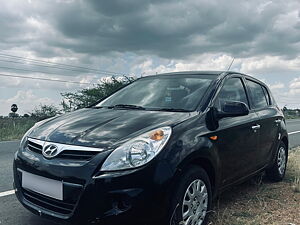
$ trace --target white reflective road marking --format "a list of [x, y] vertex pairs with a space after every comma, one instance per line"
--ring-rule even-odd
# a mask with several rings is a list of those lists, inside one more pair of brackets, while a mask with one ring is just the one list
[[297, 134], [295, 133], [300, 133], [300, 131], [296, 131], [288, 133], [288, 135]]
[[0, 192], [0, 197], [2, 197], [14, 194], [15, 192], [15, 190], [8, 190], [10, 191]]

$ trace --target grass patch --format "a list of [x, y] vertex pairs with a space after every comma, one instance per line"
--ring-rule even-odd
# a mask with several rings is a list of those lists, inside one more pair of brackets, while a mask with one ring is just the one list
[[36, 119], [28, 118], [0, 118], [0, 141], [20, 140], [27, 130], [31, 128], [37, 121]]
[[[290, 158], [289, 161], [288, 166], [290, 170], [290, 174], [288, 174], [288, 176], [292, 182], [293, 184], [292, 186], [294, 191], [298, 193], [300, 193], [300, 148], [296, 148], [298, 149], [294, 149], [290, 154]], [[299, 211], [299, 218], [300, 216], [300, 209]]]
[[209, 220], [209, 225], [287, 225], [291, 224], [300, 225], [300, 166], [300, 148], [295, 148], [290, 151], [288, 165], [285, 179], [281, 182], [277, 183], [270, 183], [264, 176], [260, 175], [240, 185], [233, 187], [229, 190], [221, 194], [214, 207]]

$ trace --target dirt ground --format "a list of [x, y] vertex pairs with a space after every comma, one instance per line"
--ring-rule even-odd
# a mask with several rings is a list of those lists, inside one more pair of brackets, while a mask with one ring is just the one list
[[299, 182], [300, 176], [300, 148], [290, 150], [290, 155], [285, 179], [281, 182], [277, 183], [272, 183], [265, 178], [263, 174], [254, 178], [246, 183], [236, 186], [223, 193], [215, 203], [213, 211], [211, 213], [209, 225], [300, 225], [300, 186]]

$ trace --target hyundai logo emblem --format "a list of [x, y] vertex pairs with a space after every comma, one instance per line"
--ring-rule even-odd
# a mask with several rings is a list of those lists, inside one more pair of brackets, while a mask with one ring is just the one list
[[45, 146], [43, 149], [42, 153], [45, 158], [51, 158], [55, 157], [58, 153], [58, 147], [56, 145], [52, 144]]

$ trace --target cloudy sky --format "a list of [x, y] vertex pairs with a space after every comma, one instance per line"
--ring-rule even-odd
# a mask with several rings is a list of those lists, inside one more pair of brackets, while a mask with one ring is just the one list
[[[58, 105], [61, 100], [60, 92], [72, 91], [86, 87], [104, 77], [113, 74], [106, 71], [139, 76], [172, 71], [197, 70], [226, 70], [233, 57], [236, 59], [231, 69], [252, 75], [266, 82], [271, 88], [280, 106], [286, 105], [291, 108], [300, 107], [300, 0], [276, 0], [272, 1], [256, 0], [249, 1], [233, 0], [220, 1], [208, 0], [99, 0], [10, 0], [1, 2], [0, 15], [0, 74], [36, 77], [81, 82], [81, 84], [61, 83], [0, 76], [0, 115], [8, 115], [12, 103], [18, 104], [20, 115], [28, 112], [41, 103]], [[17, 57], [23, 57], [57, 63], [90, 68], [94, 70], [86, 70], [50, 64], [26, 60]]]

